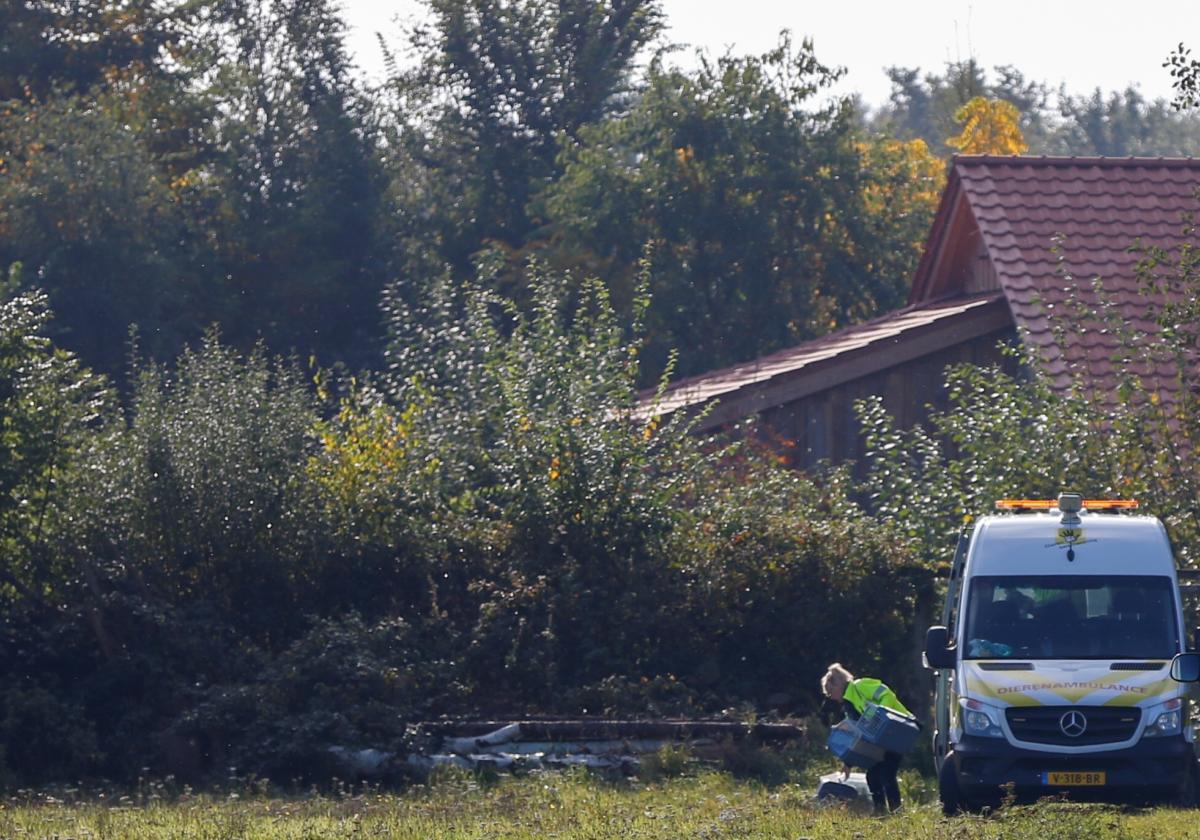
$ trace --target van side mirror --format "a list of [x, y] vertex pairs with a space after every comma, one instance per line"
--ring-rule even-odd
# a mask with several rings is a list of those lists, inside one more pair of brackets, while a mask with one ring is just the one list
[[928, 629], [926, 636], [924, 655], [927, 666], [934, 669], [946, 669], [953, 670], [956, 665], [956, 648], [951, 646], [949, 632], [945, 626], [933, 626]]
[[1176, 654], [1172, 661], [1170, 669], [1170, 674], [1173, 679], [1179, 682], [1195, 682], [1200, 681], [1200, 653], [1194, 652]]

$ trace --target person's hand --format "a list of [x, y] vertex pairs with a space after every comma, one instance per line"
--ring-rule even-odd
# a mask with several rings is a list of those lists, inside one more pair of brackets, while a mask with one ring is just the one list
[[843, 764], [842, 769], [842, 779], [844, 780], [848, 779], [848, 775], [849, 776], [852, 769], [850, 765], [846, 764]]

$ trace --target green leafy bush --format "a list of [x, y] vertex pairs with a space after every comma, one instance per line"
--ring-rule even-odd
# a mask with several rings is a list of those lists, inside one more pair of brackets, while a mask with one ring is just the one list
[[410, 722], [432, 716], [453, 690], [442, 682], [438, 667], [419, 651], [420, 642], [403, 620], [391, 619], [369, 624], [354, 613], [341, 618], [319, 621], [276, 656], [261, 655], [258, 671], [240, 681], [215, 685], [174, 727], [176, 733], [203, 743], [230, 745], [223, 755], [225, 762], [242, 772], [277, 780], [326, 779], [343, 771], [333, 750], [372, 749], [404, 754]]
[[[702, 441], [691, 435], [687, 418], [676, 416], [665, 424], [637, 409], [638, 343], [624, 337], [602, 286], [532, 270], [533, 317], [478, 286], [446, 287], [418, 313], [393, 299], [393, 366], [387, 383], [396, 414], [413, 420], [407, 436], [415, 463], [438, 462], [434, 520], [455, 523], [445, 534], [486, 536], [485, 545], [446, 545], [455, 562], [434, 579], [451, 582], [470, 569], [456, 602], [473, 604], [464, 633], [467, 671], [486, 705], [523, 704], [544, 709], [569, 699], [590, 709], [711, 708], [803, 685], [806, 701], [836, 642], [866, 663], [903, 658], [911, 597], [892, 572], [908, 562], [902, 547], [851, 503], [845, 477], [836, 476], [821, 488], [748, 449]], [[848, 632], [842, 617], [858, 612], [872, 616], [870, 630]]]
[[[81, 731], [74, 757], [39, 768], [13, 763], [15, 739], [1, 742], [18, 777], [49, 778], [68, 773], [132, 779], [144, 766], [197, 779], [234, 767], [262, 778], [317, 778], [337, 771], [332, 748], [405, 751], [411, 723], [439, 713], [526, 714], [702, 715], [736, 707], [749, 716], [771, 696], [790, 695], [796, 710], [815, 709], [817, 677], [833, 657], [902, 685], [916, 587], [905, 547], [855, 506], [846, 477], [835, 472], [818, 485], [745, 445], [699, 439], [682, 415], [663, 422], [638, 402], [639, 339], [626, 336], [600, 284], [531, 269], [532, 315], [488, 291], [488, 283], [446, 284], [417, 306], [390, 299], [391, 369], [375, 378], [320, 373], [314, 387], [289, 364], [235, 352], [212, 334], [171, 367], [141, 367], [127, 409], [97, 391], [94, 411], [74, 423], [41, 542], [48, 564], [5, 567], [40, 598], [8, 590], [0, 655], [6, 673], [54, 696], [40, 729], [67, 708]], [[16, 517], [9, 534], [27, 537], [30, 520]]]

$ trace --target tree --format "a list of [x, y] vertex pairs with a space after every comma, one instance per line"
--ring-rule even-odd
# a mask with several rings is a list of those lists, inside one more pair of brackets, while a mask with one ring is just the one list
[[870, 128], [903, 139], [923, 139], [930, 148], [940, 155], [947, 153], [945, 139], [951, 136], [956, 126], [953, 115], [974, 97], [989, 94], [985, 70], [973, 59], [962, 62], [947, 62], [944, 74], [929, 73], [922, 76], [920, 68], [891, 67], [886, 71], [892, 85], [889, 103], [870, 120]]
[[191, 263], [197, 233], [174, 180], [137, 129], [145, 113], [127, 107], [121, 90], [94, 96], [58, 96], [41, 103], [11, 103], [0, 124], [0, 263], [23, 262], [25, 281], [43, 288], [60, 317], [49, 327], [57, 342], [72, 349], [100, 371], [119, 376], [124, 368], [126, 340], [131, 323], [141, 328], [146, 352], [171, 356], [199, 332], [195, 318], [205, 312]]
[[354, 85], [344, 43], [345, 26], [329, 0], [223, 0], [215, 5], [215, 19], [208, 37], [215, 67], [206, 95], [213, 104], [214, 157], [199, 187], [210, 204], [205, 221], [215, 241], [218, 263], [211, 290], [226, 307], [219, 314], [227, 339], [247, 348], [260, 336], [276, 351], [315, 354], [324, 361], [363, 366], [377, 357], [381, 335], [376, 307], [383, 285], [381, 260], [385, 187], [368, 107]]
[[538, 206], [553, 237], [547, 251], [557, 261], [611, 279], [617, 304], [628, 306], [631, 279], [646, 247], [653, 267], [646, 360], [651, 370], [663, 366], [673, 347], [681, 349], [680, 373], [690, 374], [751, 358], [899, 306], [940, 184], [941, 168], [923, 146], [859, 138], [848, 103], [813, 104], [838, 74], [819, 62], [807, 41], [796, 49], [785, 35], [778, 48], [761, 57], [704, 59], [693, 74], [652, 62], [645, 89], [623, 115], [587, 128], [563, 150], [564, 175], [541, 194]]
[[[65, 674], [78, 673], [74, 644], [64, 643], [64, 627], [86, 639], [84, 647], [95, 656], [106, 637], [103, 623], [95, 620], [101, 602], [90, 567], [57, 550], [61, 539], [72, 532], [73, 480], [104, 433], [114, 400], [103, 380], [87, 372], [73, 356], [53, 346], [45, 334], [49, 317], [44, 294], [21, 291], [16, 266], [0, 287], [0, 666], [8, 676], [0, 693], [0, 778], [11, 773], [34, 782], [88, 773], [97, 759], [98, 737], [81, 704], [63, 687]], [[54, 675], [41, 679], [45, 669]]]
[[1019, 113], [1013, 104], [999, 100], [988, 100], [983, 97], [975, 97], [955, 113], [955, 119], [961, 126], [962, 130], [958, 135], [947, 140], [947, 144], [964, 154], [979, 154], [1012, 155], [1022, 154], [1029, 149], [1019, 127]]
[[121, 75], [149, 76], [170, 73], [168, 55], [177, 46], [193, 10], [185, 3], [172, 4], [161, 0], [13, 0], [0, 9], [0, 100], [42, 100], [57, 90], [75, 94], [108, 84]]
[[[100, 370], [121, 376], [130, 324], [140, 329], [142, 353], [169, 360], [213, 322], [223, 323], [228, 339], [247, 349], [262, 337], [275, 349], [361, 366], [382, 349], [377, 304], [383, 285], [383, 177], [367, 104], [355, 89], [342, 39], [345, 26], [325, 0], [224, 0], [179, 8], [170, 37], [150, 57], [102, 68], [74, 84], [48, 82], [50, 94], [10, 105], [0, 120], [0, 247], [0, 260], [23, 261], [52, 299], [59, 338]], [[127, 36], [140, 44], [143, 20], [163, 22], [157, 3], [141, 2], [120, 6], [85, 4], [89, 37], [78, 36], [84, 46]]]
[[1059, 106], [1062, 122], [1052, 138], [1062, 153], [1080, 155], [1130, 156], [1192, 155], [1200, 151], [1200, 115], [1173, 112], [1165, 100], [1148, 101], [1132, 86], [1124, 91], [1115, 91], [1105, 95], [1098, 89], [1086, 96], [1059, 95]]
[[391, 81], [398, 100], [394, 126], [398, 151], [393, 161], [406, 249], [419, 252], [433, 246], [433, 261], [446, 263], [460, 276], [472, 275], [474, 255], [492, 244], [518, 251], [536, 236], [541, 223], [528, 209], [533, 195], [562, 172], [557, 159], [560, 137], [575, 138], [582, 128], [611, 113], [627, 87], [636, 56], [661, 30], [660, 0], [426, 0], [432, 22], [412, 33], [418, 64], [412, 72], [396, 73]]
[[1170, 74], [1175, 80], [1173, 84], [1176, 94], [1173, 104], [1177, 110], [1193, 108], [1200, 103], [1200, 62], [1190, 57], [1191, 51], [1181, 42], [1174, 53], [1169, 55], [1163, 66], [1170, 68]]
[[[4, 559], [0, 567], [0, 606], [21, 601], [40, 607], [63, 602], [62, 572], [61, 559], [51, 551], [66, 500], [64, 476], [72, 471], [101, 413], [108, 409], [111, 396], [101, 380], [83, 369], [74, 357], [54, 347], [45, 335], [49, 315], [44, 294], [11, 292], [16, 283], [10, 282], [0, 298], [0, 530], [0, 549]], [[20, 267], [13, 267], [13, 281]]]
[[[961, 131], [954, 115], [975, 96], [1010, 103], [1018, 112], [1017, 124], [1032, 154], [1055, 155], [1191, 155], [1200, 150], [1200, 120], [1195, 115], [1171, 113], [1165, 101], [1148, 102], [1134, 89], [1104, 93], [1099, 90], [1085, 96], [1071, 94], [1063, 87], [1053, 92], [1043, 83], [1028, 80], [1016, 66], [996, 66], [991, 77], [974, 61], [948, 63], [944, 72], [921, 75], [919, 68], [889, 68], [893, 88], [889, 103], [866, 120], [868, 127], [904, 138], [921, 137], [939, 154], [949, 154], [955, 149], [946, 141]], [[1186, 72], [1186, 62], [1181, 59], [1174, 73], [1183, 76]]]
[[[926, 237], [945, 184], [946, 165], [921, 139], [899, 140], [884, 135], [869, 137], [858, 142], [863, 178], [861, 204], [859, 252], [864, 259], [863, 270], [877, 277], [909, 278], [924, 251]], [[865, 309], [855, 313], [854, 317], [870, 317]]]
[[196, 78], [190, 35], [203, 11], [198, 4], [154, 0], [61, 2], [54, 0], [9, 3], [0, 14], [6, 37], [0, 43], [0, 96], [11, 97], [0, 118], [0, 263], [23, 262], [27, 281], [46, 291], [58, 316], [49, 327], [60, 344], [73, 349], [95, 368], [118, 377], [122, 372], [127, 332], [134, 323], [143, 331], [145, 352], [171, 356], [198, 334], [206, 314], [199, 291], [198, 251], [204, 238], [191, 188], [208, 153], [207, 117], [191, 85]]

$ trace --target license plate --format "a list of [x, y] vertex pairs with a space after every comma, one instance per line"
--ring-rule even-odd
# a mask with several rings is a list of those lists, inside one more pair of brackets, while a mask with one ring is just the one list
[[1041, 777], [1044, 785], [1065, 786], [1102, 786], [1106, 784], [1106, 772], [1044, 772]]

